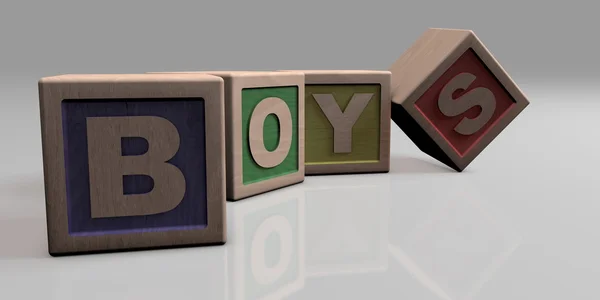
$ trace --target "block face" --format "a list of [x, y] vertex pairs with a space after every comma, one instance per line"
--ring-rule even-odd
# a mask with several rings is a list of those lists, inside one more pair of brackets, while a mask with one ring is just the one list
[[470, 30], [442, 29], [433, 28], [426, 31], [390, 68], [392, 75], [392, 119], [422, 151], [457, 171], [462, 171], [528, 106], [529, 102], [524, 94], [479, 39]]
[[[62, 101], [63, 123], [69, 232], [72, 236], [87, 235], [100, 235], [154, 231], [200, 229], [207, 226], [207, 214], [205, 132], [204, 100], [200, 98], [194, 99], [96, 99], [92, 101], [68, 100]], [[90, 165], [88, 161], [88, 141], [86, 120], [95, 117], [126, 117], [130, 116], [154, 116], [162, 118], [173, 124], [179, 135], [180, 144], [176, 154], [166, 162], [180, 170], [185, 179], [185, 195], [179, 204], [172, 210], [151, 215], [124, 216], [114, 217], [93, 218], [91, 212]], [[139, 174], [123, 176], [123, 194], [129, 195], [147, 193], [153, 189], [154, 183], [151, 177]], [[140, 155], [147, 151], [150, 143], [162, 143], [160, 140], [148, 141], [138, 137], [128, 137], [121, 140], [122, 152], [123, 156]]]
[[[457, 154], [461, 157], [468, 153], [493, 126], [511, 109], [515, 107], [516, 102], [484, 64], [473, 50], [469, 49], [413, 104]], [[474, 124], [470, 130], [459, 133], [460, 129], [459, 124], [463, 122], [467, 123], [465, 118], [473, 120], [478, 118], [482, 120]], [[444, 114], [440, 108], [440, 101], [452, 102], [457, 108], [449, 113]], [[462, 78], [466, 79], [460, 88], [452, 89], [453, 82], [457, 82]], [[452, 99], [442, 93], [445, 88]], [[489, 98], [484, 97], [491, 94]]]
[[[241, 108], [242, 118], [241, 122], [242, 128], [242, 170], [243, 184], [246, 185], [267, 180], [289, 174], [298, 172], [299, 168], [298, 120], [299, 116], [298, 107], [299, 100], [298, 86], [283, 87], [246, 88], [242, 90], [242, 99]], [[256, 153], [253, 152], [250, 146], [250, 141], [254, 138], [251, 133], [250, 127], [253, 114], [261, 102], [269, 98], [275, 98], [283, 100], [291, 118], [291, 142], [287, 151], [283, 149], [287, 154], [280, 163], [273, 167], [269, 168], [265, 168], [257, 163]], [[281, 122], [275, 114], [269, 113], [264, 120], [262, 131], [264, 147], [269, 152], [275, 151], [282, 142], [280, 139], [280, 127]], [[258, 116], [254, 115], [255, 118], [261, 118]]]
[[[375, 163], [380, 160], [381, 86], [376, 84], [306, 84], [305, 91], [306, 144], [305, 157], [306, 165], [357, 163]], [[356, 93], [372, 94], [367, 104], [352, 127], [351, 134], [351, 152], [334, 150], [334, 129], [331, 122], [315, 99], [314, 94], [331, 94], [340, 110], [344, 112]]]

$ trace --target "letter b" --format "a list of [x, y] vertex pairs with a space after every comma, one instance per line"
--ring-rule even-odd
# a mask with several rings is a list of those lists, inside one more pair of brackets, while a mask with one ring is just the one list
[[[176, 127], [166, 119], [153, 116], [131, 116], [127, 117], [93, 117], [87, 118], [87, 128], [91, 213], [91, 218], [101, 218], [150, 215], [166, 212], [175, 208], [183, 199], [185, 192], [185, 179], [183, 173], [174, 165], [167, 163], [178, 151], [180, 143], [180, 138]], [[143, 194], [125, 195], [123, 191], [123, 178], [127, 175], [147, 175], [153, 179], [154, 187], [150, 192]], [[122, 156], [121, 140], [124, 137], [142, 137], [148, 142], [148, 151], [142, 155]]]

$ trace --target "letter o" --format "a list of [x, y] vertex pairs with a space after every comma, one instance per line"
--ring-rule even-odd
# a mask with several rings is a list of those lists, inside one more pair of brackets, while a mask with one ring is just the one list
[[[250, 118], [249, 133], [249, 141], [250, 151], [253, 158], [258, 165], [264, 168], [272, 168], [282, 163], [287, 156], [291, 147], [292, 139], [292, 117], [288, 106], [282, 99], [274, 97], [269, 97], [261, 101], [255, 108]], [[273, 113], [278, 119], [280, 131], [279, 143], [276, 149], [272, 151], [268, 151], [265, 147], [263, 130], [266, 117]]]

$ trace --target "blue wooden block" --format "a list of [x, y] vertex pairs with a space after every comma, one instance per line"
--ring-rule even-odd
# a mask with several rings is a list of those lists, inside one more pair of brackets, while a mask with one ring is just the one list
[[177, 75], [142, 74], [138, 75], [68, 75], [45, 78], [39, 81], [48, 226], [49, 252], [53, 255], [225, 243], [224, 221], [225, 185], [223, 80], [219, 77], [197, 74]]

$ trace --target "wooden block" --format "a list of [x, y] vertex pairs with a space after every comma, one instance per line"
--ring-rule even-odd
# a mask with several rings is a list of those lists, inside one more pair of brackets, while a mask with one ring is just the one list
[[443, 29], [429, 29], [389, 68], [392, 73], [392, 119], [422, 151], [457, 171], [461, 172], [522, 112], [529, 103], [523, 93], [473, 32], [469, 30]]
[[390, 167], [390, 87], [391, 73], [386, 71], [346, 70], [303, 70], [305, 77], [305, 116], [306, 120], [305, 139], [306, 150], [305, 157], [306, 175], [380, 172], [388, 172]]
[[304, 102], [298, 100], [304, 98], [304, 74], [297, 72], [235, 71], [201, 71], [197, 72], [173, 72], [178, 74], [187, 73], [202, 73], [221, 77], [225, 80], [227, 171], [227, 200], [235, 201], [304, 181], [304, 159], [305, 155], [304, 132]]
[[197, 74], [149, 74], [107, 75], [64, 75], [40, 79], [39, 86], [49, 251], [53, 255], [215, 244], [225, 244], [225, 193], [224, 82], [220, 77]]

